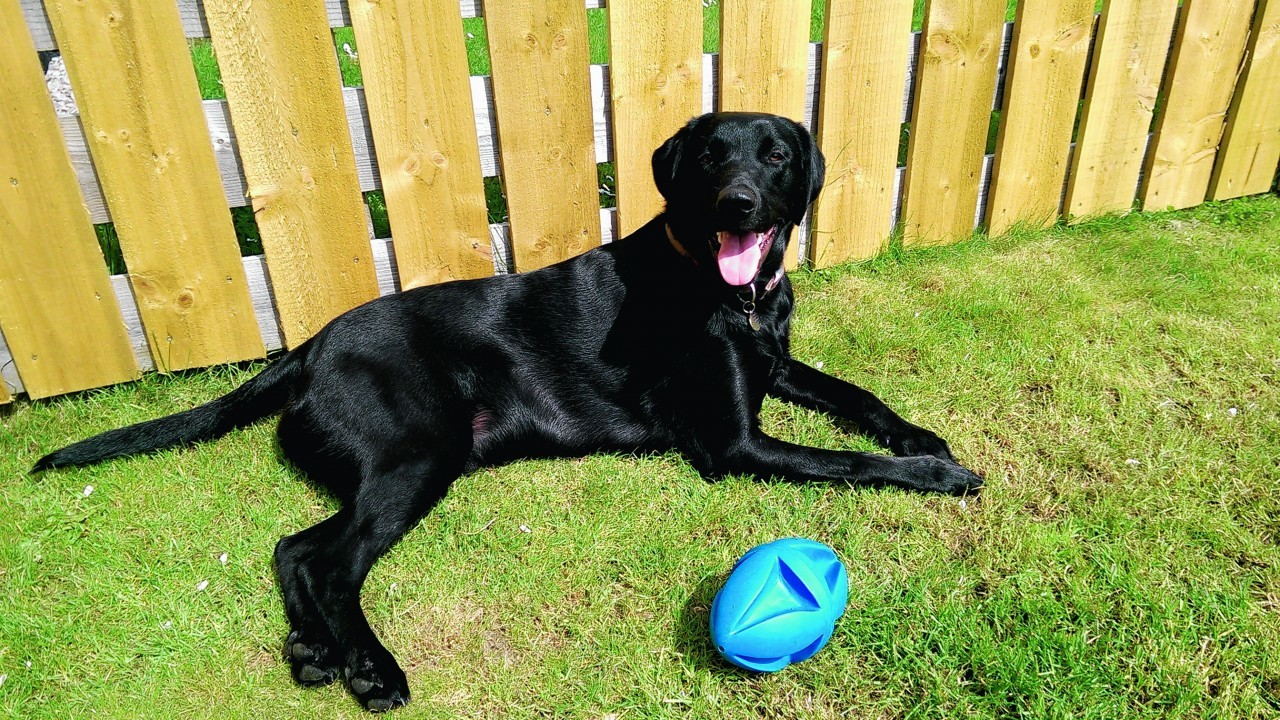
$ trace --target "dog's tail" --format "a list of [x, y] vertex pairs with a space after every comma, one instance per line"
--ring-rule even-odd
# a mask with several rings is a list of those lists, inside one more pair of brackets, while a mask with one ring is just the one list
[[32, 473], [60, 467], [88, 465], [104, 460], [213, 439], [280, 411], [290, 400], [305, 357], [304, 345], [268, 366], [264, 371], [228, 394], [187, 411], [103, 433], [75, 443], [42, 457], [32, 468]]

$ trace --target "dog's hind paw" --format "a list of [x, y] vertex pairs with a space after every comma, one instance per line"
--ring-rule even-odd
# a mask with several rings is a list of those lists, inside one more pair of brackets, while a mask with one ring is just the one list
[[360, 650], [351, 652], [344, 672], [348, 685], [352, 692], [366, 709], [373, 712], [383, 712], [408, 704], [410, 695], [406, 677], [389, 653], [379, 647], [377, 651], [366, 651]]
[[339, 675], [338, 654], [327, 642], [321, 641], [300, 630], [293, 630], [285, 641], [285, 657], [290, 663], [293, 676], [296, 682], [304, 686], [327, 685], [333, 683]]

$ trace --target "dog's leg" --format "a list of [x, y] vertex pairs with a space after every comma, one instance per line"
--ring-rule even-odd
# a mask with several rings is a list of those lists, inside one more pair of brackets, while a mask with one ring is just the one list
[[360, 606], [360, 590], [375, 561], [388, 550], [438, 502], [462, 470], [462, 459], [434, 457], [399, 463], [392, 468], [366, 474], [351, 505], [334, 516], [333, 534], [320, 537], [312, 554], [303, 560], [299, 569], [300, 584], [315, 603], [340, 651], [343, 674], [352, 692], [367, 709], [381, 712], [409, 702], [409, 688], [402, 670], [371, 629]]
[[870, 437], [899, 456], [927, 455], [947, 460], [954, 460], [947, 443], [935, 433], [908, 422], [895, 413], [871, 392], [852, 384], [821, 372], [791, 358], [782, 371], [777, 374], [770, 394], [783, 400], [853, 422], [860, 432]]
[[751, 474], [797, 481], [846, 482], [855, 485], [891, 485], [918, 491], [958, 494], [977, 489], [983, 483], [980, 477], [954, 462], [931, 456], [894, 457], [868, 453], [829, 450], [797, 445], [768, 436], [756, 428], [745, 429], [737, 438], [722, 447], [704, 445], [700, 448], [703, 462], [698, 462], [699, 452], [688, 453], [697, 466], [706, 463], [698, 470], [718, 475], [731, 474]]
[[303, 583], [304, 564], [318, 547], [349, 521], [350, 512], [344, 509], [322, 522], [293, 535], [281, 539], [275, 549], [276, 571], [290, 627], [284, 650], [285, 658], [290, 663], [294, 680], [303, 685], [328, 685], [338, 678], [342, 663], [341, 653], [324, 619]]

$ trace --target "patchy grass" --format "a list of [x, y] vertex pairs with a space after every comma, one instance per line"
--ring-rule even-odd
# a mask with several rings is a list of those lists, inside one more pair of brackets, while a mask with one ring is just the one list
[[[795, 275], [800, 303], [793, 345], [798, 357], [874, 390], [910, 419], [939, 431], [988, 482], [978, 500], [735, 479], [708, 484], [675, 455], [520, 462], [460, 479], [443, 503], [374, 569], [363, 598], [372, 622], [407, 668], [415, 699], [398, 717], [991, 718], [1264, 718], [1280, 714], [1280, 451], [1280, 199], [1269, 196], [1172, 213], [1134, 216], [919, 251], [895, 250], [869, 263]], [[198, 447], [31, 478], [24, 471], [41, 453], [87, 434], [184, 409], [234, 388], [259, 365], [161, 377], [50, 401], [16, 403], [0, 421], [0, 582], [0, 715], [19, 717], [362, 717], [345, 689], [297, 689], [278, 656], [286, 626], [271, 567], [273, 542], [330, 514], [335, 506], [277, 460], [269, 422]], [[850, 605], [829, 646], [812, 659], [771, 677], [742, 674], [715, 659], [706, 632], [708, 604], [734, 559], [751, 546], [783, 536], [809, 536], [833, 545], [850, 569]], [[829, 447], [870, 448], [820, 416], [770, 401], [762, 421], [779, 437]]]

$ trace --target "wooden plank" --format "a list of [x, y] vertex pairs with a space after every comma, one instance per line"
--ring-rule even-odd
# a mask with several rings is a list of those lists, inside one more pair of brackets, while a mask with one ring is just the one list
[[[38, 50], [52, 50], [58, 48], [53, 33], [43, 11], [42, 0], [19, 0], [25, 17]], [[203, 6], [200, 0], [176, 0], [184, 32], [188, 38], [204, 38], [211, 37]], [[328, 21], [331, 27], [345, 27], [353, 25], [347, 7], [347, 0], [323, 0]], [[457, 0], [461, 16], [467, 18], [480, 16], [480, 0]], [[588, 9], [605, 8], [605, 0], [585, 0], [584, 7]]]
[[826, 185], [813, 211], [808, 248], [808, 259], [818, 268], [875, 255], [886, 245], [891, 228], [892, 209], [896, 200], [895, 183], [902, 89], [905, 83], [911, 38], [910, 28], [913, 8], [912, 0], [827, 0], [822, 72], [824, 87], [820, 98], [818, 141], [827, 161]]
[[0, 3], [0, 28], [6, 28], [0, 47], [0, 167], [0, 237], [4, 238], [4, 250], [0, 255], [0, 325], [29, 395], [39, 398], [133, 379], [137, 373], [93, 228], [82, 204], [32, 41], [24, 28], [19, 5], [7, 0]]
[[1209, 189], [1209, 197], [1215, 201], [1265, 192], [1271, 188], [1280, 158], [1280, 33], [1280, 0], [1261, 0], [1257, 9], [1246, 55], [1247, 61], [1228, 113], [1228, 118]]
[[259, 228], [287, 347], [295, 347], [339, 314], [378, 295], [363, 216], [364, 212], [347, 125], [344, 121], [341, 89], [329, 31], [322, 7], [307, 0], [277, 0], [271, 3], [242, 3], [231, 0], [206, 0], [205, 4], [252, 201]]
[[988, 134], [1005, 9], [1005, 0], [931, 0], [926, 7], [909, 148], [903, 211], [905, 245], [953, 242], [969, 236], [979, 193], [982, 163]]
[[597, 181], [589, 102], [588, 44], [586, 18], [580, 0], [486, 0], [485, 6], [504, 188], [508, 205], [516, 266], [520, 270], [536, 269], [560, 261], [600, 244]]
[[110, 207], [156, 365], [168, 371], [264, 357], [265, 351], [255, 323], [236, 238], [224, 197], [201, 105], [195, 73], [174, 5], [143, 0], [49, 0], [46, 5], [64, 56], [88, 135], [96, 140], [89, 147]]
[[616, 156], [616, 186], [620, 231], [625, 237], [663, 210], [663, 200], [653, 182], [651, 162], [653, 152], [692, 117], [700, 114], [702, 101], [702, 0], [613, 0], [609, 9], [610, 73]]
[[492, 275], [493, 267], [475, 124], [470, 104], [454, 101], [471, 95], [461, 20], [454, 0], [351, 0], [350, 8], [361, 59], [369, 117], [380, 162], [380, 173], [389, 219], [397, 239], [395, 250], [402, 288], [406, 289], [432, 283]]
[[991, 236], [1000, 236], [1016, 225], [1042, 228], [1052, 224], [1058, 215], [1063, 182], [1066, 175], [1071, 134], [1081, 93], [1093, 22], [1093, 0], [1025, 1], [1018, 5], [998, 137], [987, 218], [988, 231]]
[[1096, 33], [1091, 67], [1077, 134], [1077, 144], [1070, 168], [1065, 209], [1071, 223], [1105, 214], [1128, 212], [1132, 207], [1139, 175], [1142, 171], [1149, 130], [1176, 16], [1178, 0], [1105, 0]]
[[1157, 119], [1155, 136], [1146, 160], [1146, 182], [1142, 191], [1143, 207], [1148, 210], [1190, 207], [1204, 202], [1225, 120], [1241, 65], [1255, 0], [1184, 0], [1179, 21], [1179, 28], [1163, 89], [1164, 101]]
[[[811, 0], [727, 0], [721, 6], [720, 111], [770, 112], [799, 121], [804, 120], [806, 74]], [[798, 265], [799, 242], [793, 240], [788, 246], [785, 264], [789, 270]]]

